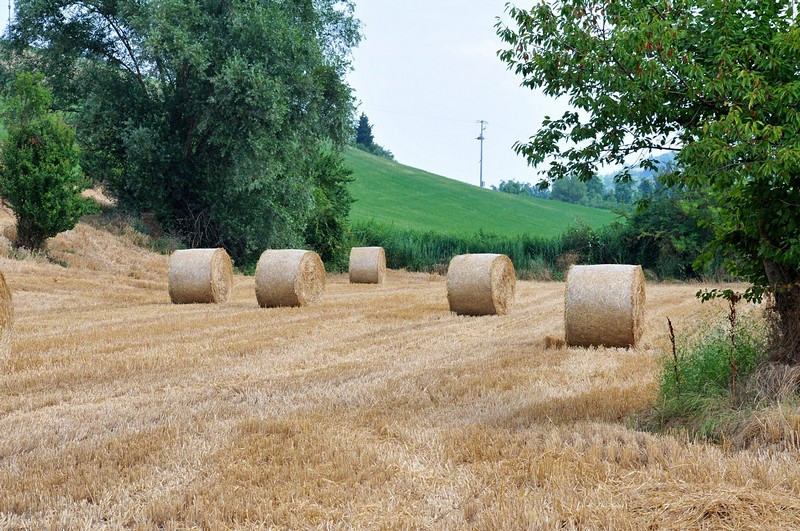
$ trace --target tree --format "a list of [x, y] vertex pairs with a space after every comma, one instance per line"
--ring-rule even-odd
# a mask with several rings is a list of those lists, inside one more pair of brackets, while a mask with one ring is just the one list
[[390, 160], [395, 160], [393, 153], [389, 150], [374, 142], [374, 137], [372, 133], [372, 126], [369, 122], [368, 117], [362, 112], [355, 128], [355, 147], [359, 149], [380, 157], [386, 158]]
[[728, 270], [753, 282], [745, 297], [758, 301], [766, 292], [773, 297], [777, 330], [772, 358], [794, 364], [800, 363], [800, 137], [798, 65], [800, 61], [800, 28], [790, 20], [787, 2], [765, 2], [754, 0], [560, 0], [543, 2], [529, 10], [508, 7], [513, 26], [498, 25], [498, 33], [508, 46], [499, 55], [516, 73], [524, 77], [523, 84], [555, 97], [566, 96], [573, 108], [558, 118], [547, 118], [529, 142], [516, 144], [515, 149], [536, 166], [549, 161], [548, 175], [553, 179], [572, 174], [588, 180], [601, 163], [626, 164], [635, 157], [641, 167], [656, 170], [651, 157], [661, 149], [677, 152], [677, 166], [665, 180], [713, 195], [718, 209], [714, 221], [714, 249], [724, 254]]
[[617, 202], [621, 204], [628, 205], [632, 203], [634, 198], [634, 185], [633, 181], [621, 179], [614, 182], [614, 191]]
[[41, 85], [42, 77], [22, 71], [13, 83], [5, 122], [8, 127], [7, 137], [0, 145], [0, 193], [13, 209], [17, 222], [17, 246], [32, 249], [40, 249], [48, 238], [73, 228], [82, 215], [92, 211], [89, 200], [81, 198], [81, 191], [89, 185], [78, 164], [79, 155], [74, 143], [74, 133], [61, 117], [48, 109], [52, 95]]
[[550, 199], [576, 204], [581, 204], [585, 202], [587, 195], [587, 188], [586, 184], [577, 178], [569, 177], [557, 181], [551, 186], [552, 190], [550, 194]]
[[525, 184], [512, 179], [508, 181], [502, 181], [497, 189], [501, 192], [517, 195], [526, 194]]
[[605, 186], [602, 180], [599, 176], [595, 175], [592, 178], [586, 181], [587, 190], [587, 194], [590, 199], [602, 199], [605, 193]]
[[224, 246], [237, 261], [254, 262], [265, 247], [303, 246], [306, 229], [315, 209], [323, 170], [337, 172], [321, 154], [342, 151], [350, 137], [351, 91], [342, 79], [349, 66], [349, 51], [360, 39], [351, 1], [327, 0], [236, 0], [197, 2], [193, 0], [97, 0], [90, 2], [71, 0], [19, 0], [11, 35], [21, 61], [35, 62], [45, 71], [61, 106], [75, 110], [78, 138], [84, 151], [83, 167], [93, 179], [105, 182], [124, 210], [151, 211], [165, 228], [183, 237], [190, 246]]
[[372, 132], [372, 127], [367, 116], [363, 113], [361, 113], [356, 130], [356, 143], [366, 148], [370, 148], [373, 145], [374, 139]]
[[327, 267], [341, 270], [347, 267], [349, 252], [348, 242], [350, 234], [347, 218], [353, 199], [346, 185], [354, 180], [350, 177], [352, 171], [344, 167], [341, 154], [333, 152], [318, 153], [318, 159], [311, 162], [309, 172], [317, 172], [311, 176], [317, 184], [314, 190], [315, 209], [307, 225], [305, 237], [306, 243], [316, 250]]

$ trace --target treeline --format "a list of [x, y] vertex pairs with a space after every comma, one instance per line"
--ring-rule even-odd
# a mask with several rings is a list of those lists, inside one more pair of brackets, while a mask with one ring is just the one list
[[542, 188], [537, 185], [513, 180], [501, 181], [500, 185], [492, 188], [498, 191], [518, 195], [527, 195], [540, 198], [554, 200], [591, 207], [618, 210], [631, 210], [638, 201], [648, 198], [658, 186], [657, 179], [643, 178], [636, 180], [627, 180], [613, 181], [607, 186], [599, 176], [594, 176], [591, 180], [584, 182], [575, 177], [565, 177], [550, 184], [548, 188]]
[[674, 155], [669, 153], [654, 158], [650, 163], [653, 167], [646, 169], [638, 168], [634, 169], [628, 168], [616, 179], [611, 176], [601, 177], [594, 174], [591, 179], [583, 181], [574, 176], [569, 176], [550, 182], [544, 181], [545, 186], [512, 180], [503, 181], [497, 186], [492, 186], [493, 190], [518, 195], [524, 195], [605, 209], [629, 211], [640, 201], [649, 199], [654, 193], [660, 193], [664, 187], [659, 178], [675, 169]]
[[659, 279], [692, 279], [725, 277], [721, 257], [709, 251], [713, 234], [706, 224], [711, 215], [709, 201], [703, 195], [676, 189], [666, 189], [629, 214], [625, 223], [616, 223], [597, 229], [578, 222], [557, 238], [546, 238], [533, 235], [505, 236], [482, 233], [470, 235], [447, 235], [431, 231], [417, 231], [369, 223], [355, 224], [352, 233], [352, 244], [359, 246], [384, 246], [388, 267], [444, 273], [451, 257], [464, 253], [501, 253], [510, 256], [520, 279], [561, 279], [571, 264], [622, 263], [641, 264], [650, 276]]
[[[0, 38], [0, 79], [9, 100], [20, 97], [12, 88], [16, 78], [34, 72], [52, 101], [43, 120], [62, 120], [73, 130], [80, 157], [78, 169], [91, 183], [102, 184], [123, 212], [154, 220], [161, 229], [191, 247], [225, 247], [239, 265], [254, 263], [265, 247], [313, 247], [328, 263], [348, 260], [349, 171], [344, 167], [343, 151], [353, 138], [353, 98], [344, 76], [350, 65], [350, 52], [360, 39], [359, 22], [353, 17], [354, 3], [349, 0], [298, 2], [232, 0], [228, 2], [101, 0], [90, 3], [68, 0], [61, 2], [20, 2], [7, 34]], [[0, 188], [7, 189], [19, 174], [6, 164]], [[4, 121], [10, 132], [28, 127], [15, 114]], [[21, 146], [39, 146], [38, 140], [26, 143], [21, 132], [12, 139]], [[28, 163], [25, 167], [44, 176], [43, 167]], [[21, 151], [37, 161], [35, 150]], [[11, 204], [17, 213], [21, 204]]]

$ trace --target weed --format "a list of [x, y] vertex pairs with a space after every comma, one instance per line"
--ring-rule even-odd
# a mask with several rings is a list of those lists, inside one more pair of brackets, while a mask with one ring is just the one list
[[732, 436], [726, 430], [737, 423], [733, 422], [753, 401], [745, 383], [766, 359], [768, 334], [764, 322], [754, 319], [743, 320], [737, 318], [736, 302], [732, 302], [726, 317], [727, 323], [702, 331], [697, 339], [683, 344], [676, 340], [672, 323], [668, 318], [672, 354], [664, 357], [658, 404], [649, 422], [655, 430], [685, 430], [695, 437], [720, 441]]

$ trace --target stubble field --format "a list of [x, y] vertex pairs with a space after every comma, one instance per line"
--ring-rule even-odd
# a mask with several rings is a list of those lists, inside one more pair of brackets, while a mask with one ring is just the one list
[[661, 357], [668, 349], [666, 316], [687, 335], [700, 322], [722, 320], [724, 309], [695, 300], [698, 285], [652, 284], [647, 286], [646, 331], [638, 350], [545, 348], [546, 338], [563, 336], [563, 283], [518, 282], [515, 304], [507, 316], [459, 317], [448, 312], [444, 277], [391, 271], [384, 286], [349, 285], [346, 275], [331, 275], [320, 303], [308, 308], [258, 309], [251, 277], [236, 276], [232, 297], [226, 305], [170, 305], [166, 283], [168, 258], [135, 247], [130, 236], [116, 236], [84, 225], [51, 241], [51, 256], [68, 267], [37, 258], [0, 258], [0, 267], [13, 291], [15, 318], [12, 356], [0, 362], [0, 527], [14, 529], [237, 528], [626, 529], [794, 529], [800, 527], [800, 454], [793, 450], [733, 450], [635, 430], [631, 417], [654, 404]]

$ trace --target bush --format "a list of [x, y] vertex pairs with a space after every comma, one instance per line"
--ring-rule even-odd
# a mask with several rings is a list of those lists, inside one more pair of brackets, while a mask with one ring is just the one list
[[16, 78], [7, 114], [8, 136], [2, 144], [0, 168], [0, 192], [13, 209], [17, 220], [17, 245], [30, 249], [40, 249], [47, 238], [74, 227], [82, 215], [92, 211], [92, 203], [79, 195], [89, 184], [78, 164], [78, 151], [74, 144], [74, 133], [58, 114], [47, 111], [51, 94], [40, 84], [42, 78], [24, 72]]

